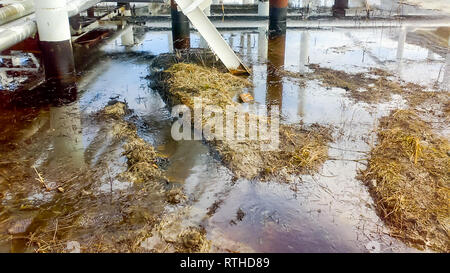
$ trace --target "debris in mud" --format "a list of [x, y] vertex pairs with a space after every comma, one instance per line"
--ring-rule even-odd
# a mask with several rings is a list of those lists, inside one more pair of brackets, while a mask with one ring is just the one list
[[240, 207], [236, 213], [236, 218], [231, 220], [230, 219], [230, 224], [232, 225], [236, 225], [237, 223], [237, 221], [242, 221], [245, 216], [245, 213]]
[[242, 93], [244, 94], [240, 94], [240, 98], [242, 102], [247, 103], [253, 101], [254, 99], [251, 94], [247, 93]]
[[[260, 178], [265, 180], [273, 178], [289, 182], [290, 176], [316, 171], [328, 157], [327, 143], [331, 140], [330, 128], [315, 124], [311, 126], [291, 125], [281, 124], [279, 130], [279, 149], [263, 151], [258, 140], [238, 140], [216, 139], [208, 142], [219, 155], [224, 162], [237, 177], [244, 177], [249, 179]], [[235, 102], [233, 98], [245, 88], [251, 86], [250, 82], [246, 79], [240, 78], [231, 74], [221, 72], [213, 68], [209, 68], [194, 64], [178, 63], [172, 66], [163, 73], [162, 77], [165, 84], [163, 88], [167, 93], [168, 99], [172, 105], [180, 103], [187, 105], [192, 111], [194, 107], [194, 97], [202, 97], [202, 106], [217, 106], [225, 110], [226, 107], [238, 107], [239, 103]], [[249, 113], [245, 115], [246, 119], [254, 118], [262, 121], [261, 117]]]
[[168, 202], [172, 204], [177, 204], [187, 199], [186, 195], [183, 192], [181, 188], [177, 187], [175, 187], [168, 191], [167, 191], [166, 195], [167, 201]]
[[128, 108], [126, 104], [122, 102], [116, 102], [116, 103], [106, 106], [103, 110], [104, 114], [117, 118], [120, 118], [126, 115], [127, 114], [127, 110]]
[[183, 223], [183, 221], [192, 208], [188, 207], [184, 207], [163, 216], [161, 220], [153, 229], [151, 233], [151, 236], [142, 241], [141, 247], [154, 252], [209, 252], [212, 243], [206, 238], [206, 232], [203, 228]]
[[450, 196], [450, 158], [447, 154], [450, 148], [450, 144], [447, 139], [436, 135], [428, 124], [420, 119], [416, 112], [412, 110], [398, 110], [393, 112], [387, 117], [381, 119], [378, 131], [378, 143], [371, 151], [367, 169], [361, 173], [360, 177], [368, 186], [376, 202], [377, 209], [381, 217], [390, 225], [393, 236], [397, 237], [414, 246], [445, 252], [450, 252], [450, 240], [449, 236], [450, 222], [449, 204]]
[[189, 227], [189, 228], [184, 230], [179, 236], [183, 242], [183, 246], [190, 252], [196, 252], [200, 251], [205, 250], [204, 247], [206, 243], [205, 232], [205, 231], [198, 228]]
[[8, 230], [8, 233], [12, 235], [21, 234], [26, 232], [28, 228], [31, 224], [33, 220], [33, 218], [24, 218], [26, 219], [21, 219], [14, 222]]

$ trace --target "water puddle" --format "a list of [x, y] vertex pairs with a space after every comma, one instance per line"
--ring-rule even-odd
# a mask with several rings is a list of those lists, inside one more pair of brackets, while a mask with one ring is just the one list
[[[417, 251], [389, 235], [389, 230], [377, 215], [366, 186], [356, 178], [359, 170], [365, 168], [367, 153], [376, 141], [374, 130], [380, 117], [385, 116], [393, 109], [405, 108], [408, 102], [400, 95], [393, 95], [389, 101], [377, 103], [359, 101], [346, 95], [346, 89], [324, 86], [319, 79], [300, 79], [289, 74], [272, 77], [268, 71], [273, 66], [294, 73], [315, 73], [308, 65], [313, 64], [353, 74], [379, 68], [392, 73], [394, 79], [422, 85], [430, 89], [448, 88], [450, 54], [445, 46], [431, 42], [424, 33], [439, 38], [439, 30], [433, 29], [366, 28], [362, 29], [289, 29], [282, 41], [268, 41], [265, 29], [242, 31], [220, 31], [225, 39], [252, 70], [251, 80], [255, 86], [248, 90], [256, 100], [248, 108], [277, 104], [281, 105], [282, 123], [325, 124], [333, 128], [333, 140], [329, 145], [329, 158], [318, 173], [297, 177], [292, 183], [262, 182], [256, 180], [234, 179], [233, 175], [201, 141], [173, 141], [170, 131], [172, 122], [168, 108], [147, 77], [151, 72], [150, 64], [154, 56], [173, 51], [170, 31], [152, 30], [130, 24], [90, 52], [91, 64], [79, 69], [78, 98], [66, 106], [14, 107], [1, 112], [0, 209], [0, 252], [47, 251], [53, 249], [64, 251], [68, 241], [80, 242], [84, 251], [103, 251], [120, 250], [150, 251], [148, 244], [139, 244], [149, 237], [150, 228], [159, 217], [185, 209], [181, 220], [184, 226], [202, 226], [215, 251], [302, 252], [378, 252]], [[95, 116], [111, 100], [126, 101], [133, 113], [128, 121], [136, 126], [139, 136], [152, 145], [169, 160], [165, 175], [171, 183], [182, 187], [188, 199], [186, 205], [169, 205], [160, 194], [144, 186], [118, 180], [116, 176], [126, 169], [126, 160], [121, 154], [123, 149], [111, 134], [108, 123]], [[191, 32], [191, 47], [203, 47], [204, 43], [196, 32]], [[49, 191], [42, 187], [42, 182], [56, 189]], [[15, 235], [8, 234], [12, 224], [16, 226]], [[140, 240], [132, 241], [126, 236], [132, 233]], [[47, 236], [39, 236], [44, 230]]]

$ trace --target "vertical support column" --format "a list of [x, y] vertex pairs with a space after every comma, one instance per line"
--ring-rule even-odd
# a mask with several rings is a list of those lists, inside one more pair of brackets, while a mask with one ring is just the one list
[[81, 18], [80, 14], [77, 14], [69, 18], [69, 22], [71, 29], [71, 34], [74, 35], [79, 34], [81, 31], [82, 27], [81, 22]]
[[258, 15], [261, 16], [269, 16], [269, 0], [259, 0], [258, 3]]
[[300, 52], [299, 67], [299, 71], [300, 73], [304, 73], [306, 68], [307, 63], [308, 65], [309, 53], [309, 45], [310, 35], [308, 31], [306, 30], [301, 33]]
[[75, 69], [68, 15], [66, 8], [66, 0], [35, 0], [35, 9], [36, 21], [40, 40], [39, 42], [42, 53], [46, 80], [61, 85], [74, 84], [75, 80]]
[[179, 50], [186, 49], [190, 48], [190, 25], [189, 20], [185, 14], [179, 10], [177, 5], [174, 0], [171, 0], [171, 12], [172, 28], [172, 32], [173, 46], [174, 50]]
[[95, 11], [94, 7], [92, 7], [88, 9], [87, 12], [87, 16], [91, 18], [94, 18], [95, 16]]
[[286, 25], [288, 5], [288, 0], [269, 0], [269, 37], [275, 37], [280, 35], [284, 35], [286, 32]]
[[348, 0], [335, 0], [334, 4], [332, 8], [333, 16], [336, 17], [345, 17], [346, 13], [346, 9], [348, 9]]

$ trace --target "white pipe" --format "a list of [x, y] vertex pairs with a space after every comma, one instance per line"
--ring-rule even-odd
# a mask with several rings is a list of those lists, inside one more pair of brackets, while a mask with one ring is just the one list
[[25, 0], [27, 1], [16, 2], [18, 3], [13, 3], [4, 7], [0, 8], [0, 25], [2, 25], [6, 23], [22, 17], [31, 14], [34, 10], [34, 5], [33, 0]]
[[306, 31], [303, 31], [301, 34], [301, 42], [300, 51], [299, 68], [299, 72], [304, 73], [306, 68], [307, 63], [308, 65], [309, 51], [309, 47], [310, 33]]
[[267, 0], [259, 0], [258, 3], [258, 15], [261, 16], [269, 16], [269, 1]]
[[243, 68], [248, 72], [248, 70], [235, 53], [226, 42], [216, 28], [202, 11], [203, 0], [198, 0], [194, 1], [190, 0], [175, 0], [178, 5], [182, 11], [188, 18], [208, 44], [212, 50], [219, 58], [223, 63], [230, 71], [235, 72]]
[[61, 41], [70, 40], [71, 36], [67, 9], [65, 0], [35, 0], [35, 11], [36, 21], [38, 29], [40, 41], [53, 42], [57, 42]]

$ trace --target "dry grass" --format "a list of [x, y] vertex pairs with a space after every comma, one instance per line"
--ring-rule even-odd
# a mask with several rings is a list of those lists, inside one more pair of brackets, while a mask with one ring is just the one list
[[138, 136], [137, 131], [134, 125], [125, 121], [123, 118], [129, 111], [126, 104], [122, 102], [118, 102], [116, 103], [105, 107], [103, 111], [104, 115], [112, 117], [116, 119], [113, 126], [113, 134], [117, 138], [126, 140], [123, 146], [124, 151], [123, 154], [127, 159], [128, 170], [122, 173], [118, 176], [124, 181], [141, 182], [149, 182], [162, 180], [167, 181], [158, 165], [158, 163], [166, 159], [164, 156], [156, 152], [153, 146], [148, 143]]
[[378, 131], [378, 145], [372, 149], [368, 167], [362, 174], [362, 178], [368, 185], [376, 203], [379, 214], [390, 225], [393, 236], [400, 238], [414, 246], [426, 247], [443, 252], [450, 252], [450, 244], [449, 232], [450, 224], [450, 158], [448, 154], [450, 147], [448, 140], [433, 133], [430, 126], [421, 120], [413, 110], [397, 110], [389, 116], [382, 119]]
[[375, 68], [366, 73], [359, 73], [353, 74], [334, 69], [321, 67], [316, 64], [309, 65], [315, 72], [307, 75], [298, 75], [298, 76], [316, 79], [320, 80], [325, 87], [337, 87], [345, 89], [348, 93], [347, 95], [357, 101], [362, 101], [368, 103], [377, 103], [389, 101], [394, 94], [400, 95], [409, 102], [408, 103], [411, 107], [415, 107], [428, 100], [441, 101], [449, 101], [449, 92], [441, 91], [432, 91], [418, 84], [401, 82], [396, 80], [393, 74], [383, 70]]
[[177, 63], [165, 71], [171, 75], [167, 82], [170, 84], [170, 94], [187, 106], [193, 109], [193, 101], [194, 97], [202, 97], [205, 104], [218, 106], [224, 108], [228, 105], [235, 105], [233, 98], [237, 93], [242, 91], [246, 87], [250, 87], [251, 83], [246, 79], [241, 78], [228, 73], [223, 73], [214, 68], [209, 68], [193, 64], [181, 63]]
[[[330, 130], [321, 126], [313, 126], [309, 128], [291, 125], [280, 125], [280, 149], [273, 151], [262, 151], [259, 141], [253, 140], [238, 141], [220, 140], [209, 141], [210, 145], [219, 155], [223, 161], [237, 177], [244, 177], [250, 179], [257, 178], [264, 179], [275, 178], [287, 181], [288, 176], [307, 173], [318, 169], [328, 157], [327, 142], [331, 140]], [[194, 105], [194, 97], [202, 97], [203, 108], [207, 105], [220, 106], [223, 110], [228, 106], [236, 107], [240, 104], [233, 100], [236, 94], [243, 92], [244, 88], [251, 86], [248, 80], [227, 73], [223, 73], [217, 70], [193, 64], [177, 63], [165, 71], [166, 88], [173, 104], [182, 103], [193, 109]], [[247, 121], [252, 114], [246, 114]], [[252, 117], [258, 119], [258, 115]]]

